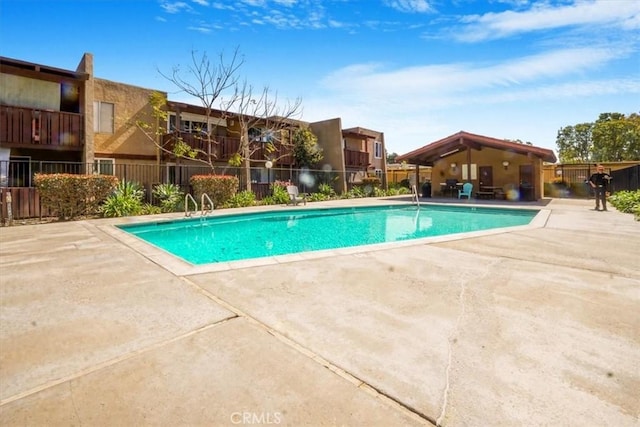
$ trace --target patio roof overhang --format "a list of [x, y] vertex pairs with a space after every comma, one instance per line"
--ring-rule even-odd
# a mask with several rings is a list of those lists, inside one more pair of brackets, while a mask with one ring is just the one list
[[400, 162], [405, 161], [410, 164], [414, 164], [424, 166], [433, 166], [437, 161], [441, 159], [469, 149], [479, 151], [486, 147], [539, 158], [546, 162], [555, 163], [557, 159], [553, 151], [551, 150], [515, 142], [493, 138], [462, 131], [440, 140], [433, 142], [411, 152], [398, 156], [395, 160]]
[[59, 81], [72, 80], [85, 81], [89, 79], [89, 75], [87, 73], [61, 69], [44, 65], [14, 59], [5, 57], [0, 57], [0, 72], [23, 76], [41, 80]]
[[365, 138], [368, 139], [377, 139], [381, 133], [373, 130], [357, 127], [353, 128], [343, 129], [342, 132], [343, 137]]

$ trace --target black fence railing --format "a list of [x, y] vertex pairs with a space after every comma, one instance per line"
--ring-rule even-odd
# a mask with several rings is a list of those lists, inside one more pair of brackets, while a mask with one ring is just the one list
[[640, 189], [640, 165], [637, 165], [610, 172], [612, 177], [611, 186], [612, 191], [632, 191]]
[[132, 164], [98, 161], [93, 164], [66, 162], [53, 162], [22, 160], [12, 160], [8, 161], [0, 161], [0, 187], [19, 188], [35, 188], [34, 177], [36, 173], [102, 174], [115, 175], [122, 181], [136, 182], [143, 186], [147, 200], [150, 201], [154, 185], [170, 183], [178, 185], [184, 192], [191, 192], [190, 183], [190, 178], [195, 175], [214, 173], [235, 176], [239, 181], [239, 191], [249, 189], [255, 193], [258, 200], [270, 194], [270, 184], [276, 181], [290, 181], [299, 186], [301, 191], [310, 192], [316, 191], [319, 185], [324, 183], [331, 185], [335, 183], [339, 173], [335, 171], [299, 169], [293, 168], [275, 168], [253, 167], [248, 170], [229, 166], [218, 166], [213, 169], [206, 165], [182, 164]]

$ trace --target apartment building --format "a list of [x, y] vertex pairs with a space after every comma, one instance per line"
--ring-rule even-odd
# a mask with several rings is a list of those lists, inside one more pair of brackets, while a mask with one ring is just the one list
[[[307, 125], [317, 137], [324, 154], [323, 169], [329, 168], [340, 177], [334, 184], [336, 191], [342, 192], [368, 174], [376, 174], [384, 178], [386, 167], [383, 133], [361, 128], [342, 129], [340, 118], [313, 123], [296, 120], [287, 120], [286, 126], [279, 126], [277, 136], [260, 125], [260, 120], [251, 120], [252, 126], [246, 127], [247, 121], [232, 113], [216, 110], [207, 111], [201, 106], [168, 100], [165, 92], [102, 79], [93, 75], [93, 54], [85, 53], [75, 71], [56, 68], [0, 56], [0, 185], [14, 187], [31, 186], [33, 174], [38, 172], [113, 173], [124, 179], [150, 184], [161, 182], [187, 183], [189, 175], [207, 170], [201, 162], [179, 159], [171, 154], [173, 144], [178, 138], [200, 152], [211, 156], [214, 166], [225, 168], [240, 149], [242, 137], [251, 145], [245, 165], [249, 171], [244, 182], [267, 184], [276, 179], [288, 179], [296, 167], [288, 140], [291, 130]], [[149, 99], [155, 94], [166, 98], [167, 120], [153, 120], [153, 107]], [[137, 125], [144, 121], [152, 127], [145, 131]]]

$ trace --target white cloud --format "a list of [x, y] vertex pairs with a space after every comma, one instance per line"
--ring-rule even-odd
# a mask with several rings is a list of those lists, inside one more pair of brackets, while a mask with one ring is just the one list
[[173, 14], [178, 13], [184, 10], [191, 10], [191, 6], [185, 2], [180, 1], [174, 2], [170, 2], [166, 1], [161, 3], [161, 6], [164, 11], [168, 13]]
[[520, 12], [511, 10], [499, 13], [489, 13], [482, 15], [473, 15], [464, 17], [462, 22], [469, 25], [462, 31], [457, 30], [451, 35], [461, 41], [473, 42], [510, 36], [515, 34], [573, 26], [603, 25], [612, 26], [628, 30], [640, 29], [640, 2], [629, 0], [596, 0], [594, 1], [578, 1], [570, 5], [552, 6], [547, 3], [534, 3], [530, 10]]
[[209, 4], [207, 0], [192, 0], [193, 2], [202, 6], [209, 6]]
[[483, 90], [490, 88], [512, 89], [518, 86], [553, 79], [559, 79], [577, 75], [602, 65], [624, 53], [604, 46], [589, 48], [567, 49], [552, 51], [537, 55], [513, 59], [500, 63], [458, 63], [417, 66], [388, 71], [383, 70], [383, 65], [378, 63], [358, 64], [343, 68], [328, 75], [322, 82], [325, 87], [337, 93], [345, 93], [349, 96], [367, 97], [374, 93], [387, 97], [419, 95], [440, 98], [448, 98], [464, 92]]
[[212, 31], [211, 28], [210, 28], [203, 26], [190, 26], [186, 28], [189, 29], [187, 30], [199, 32], [204, 34], [208, 34]]
[[[563, 49], [491, 63], [458, 62], [438, 65], [427, 65], [388, 70], [380, 63], [355, 64], [332, 72], [323, 79], [316, 93], [310, 93], [304, 97], [305, 115], [303, 119], [308, 121], [323, 120], [329, 117], [342, 117], [344, 127], [361, 126], [385, 132], [388, 148], [397, 152], [405, 152], [462, 130], [503, 138], [524, 140], [552, 149], [559, 127], [596, 119], [599, 113], [608, 110], [628, 113], [629, 95], [640, 94], [640, 77], [607, 77], [597, 73], [609, 63], [626, 54], [623, 49], [601, 46], [588, 48]], [[613, 100], [609, 105], [603, 103], [602, 99]], [[624, 101], [616, 101], [622, 97], [626, 97]]]
[[294, 6], [297, 2], [297, 0], [273, 0], [274, 2], [275, 3], [284, 6], [289, 7]]
[[264, 0], [241, 0], [241, 2], [249, 6], [258, 7], [262, 7], [266, 5], [266, 1]]
[[433, 11], [429, 1], [425, 0], [386, 0], [385, 3], [388, 6], [402, 12], [409, 13], [422, 13], [429, 12]]

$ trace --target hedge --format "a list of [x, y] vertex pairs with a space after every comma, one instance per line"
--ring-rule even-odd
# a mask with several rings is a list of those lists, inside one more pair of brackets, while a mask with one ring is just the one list
[[215, 208], [225, 205], [238, 192], [239, 184], [239, 180], [236, 176], [222, 175], [195, 175], [190, 178], [190, 183], [193, 189], [195, 199], [200, 204], [202, 195], [206, 193], [213, 203]]
[[118, 184], [118, 178], [111, 175], [101, 175], [53, 174], [44, 174], [36, 173], [33, 178], [39, 193], [41, 205], [47, 208], [61, 219], [72, 219], [81, 215], [94, 215], [99, 213], [100, 206]]

